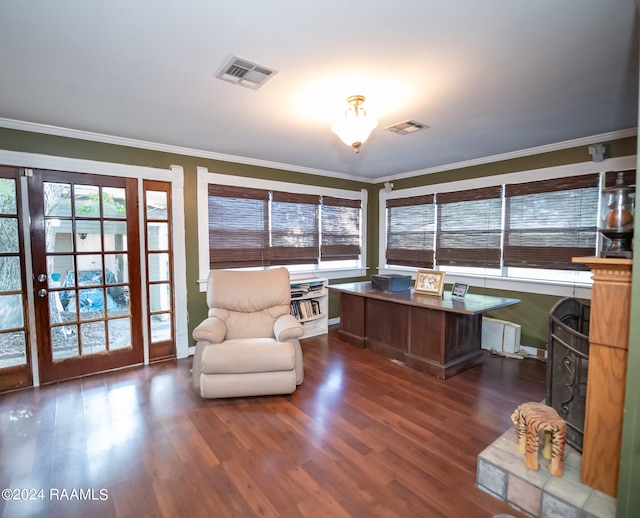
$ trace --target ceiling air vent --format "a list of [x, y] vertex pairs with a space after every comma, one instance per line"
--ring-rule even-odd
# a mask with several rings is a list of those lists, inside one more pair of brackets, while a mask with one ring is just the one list
[[429, 127], [428, 125], [418, 122], [414, 120], [410, 120], [395, 124], [384, 129], [400, 135], [407, 135], [421, 130]]
[[222, 66], [221, 70], [216, 76], [216, 78], [244, 87], [256, 90], [262, 86], [266, 81], [275, 75], [278, 72], [234, 56]]

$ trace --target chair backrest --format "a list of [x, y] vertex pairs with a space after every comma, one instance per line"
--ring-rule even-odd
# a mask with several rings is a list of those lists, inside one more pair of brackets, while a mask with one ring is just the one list
[[211, 270], [208, 277], [207, 294], [208, 315], [217, 317], [224, 321], [227, 327], [226, 339], [273, 337], [273, 326], [277, 317], [290, 313], [290, 295], [289, 272], [285, 267], [267, 270], [253, 271], [241, 271]]

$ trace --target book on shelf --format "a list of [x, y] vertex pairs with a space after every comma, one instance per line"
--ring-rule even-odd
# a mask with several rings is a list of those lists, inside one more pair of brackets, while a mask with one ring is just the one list
[[321, 306], [319, 301], [311, 299], [305, 300], [297, 300], [291, 301], [291, 314], [299, 319], [309, 319], [322, 314]]
[[317, 294], [321, 294], [324, 289], [325, 282], [320, 280], [318, 281], [311, 281], [296, 283], [291, 283], [290, 287], [291, 291], [291, 298], [299, 298], [303, 297]]

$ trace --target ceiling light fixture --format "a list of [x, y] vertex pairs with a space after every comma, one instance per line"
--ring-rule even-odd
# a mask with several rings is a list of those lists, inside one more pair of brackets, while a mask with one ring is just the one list
[[367, 98], [361, 95], [348, 96], [347, 102], [350, 106], [345, 112], [344, 118], [341, 118], [332, 125], [332, 131], [346, 144], [355, 148], [355, 153], [359, 153], [359, 148], [367, 139], [373, 130], [378, 124], [377, 120], [367, 116], [366, 111], [361, 106]]

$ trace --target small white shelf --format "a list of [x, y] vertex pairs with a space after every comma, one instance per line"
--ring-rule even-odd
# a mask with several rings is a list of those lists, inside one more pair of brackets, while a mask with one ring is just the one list
[[291, 299], [291, 313], [303, 324], [304, 332], [302, 339], [327, 333], [328, 329], [328, 300], [327, 279], [312, 278], [295, 279], [290, 281], [292, 294]]

